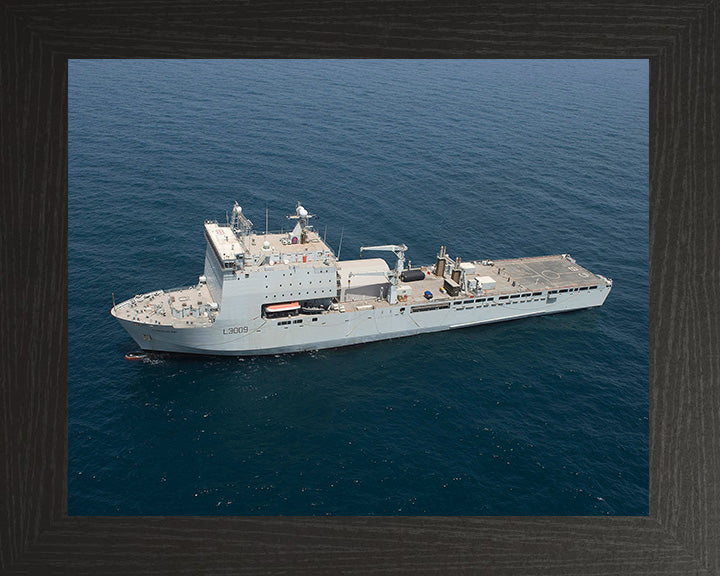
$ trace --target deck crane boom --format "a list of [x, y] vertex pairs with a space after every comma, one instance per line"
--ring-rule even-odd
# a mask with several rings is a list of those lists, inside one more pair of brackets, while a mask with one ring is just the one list
[[407, 249], [405, 244], [399, 245], [386, 245], [366, 246], [360, 247], [360, 256], [362, 257], [363, 251], [389, 251], [394, 253], [397, 258], [396, 268], [389, 274], [390, 285], [389, 303], [393, 304], [397, 303], [397, 287], [402, 273], [404, 269], [405, 258], [404, 254]]

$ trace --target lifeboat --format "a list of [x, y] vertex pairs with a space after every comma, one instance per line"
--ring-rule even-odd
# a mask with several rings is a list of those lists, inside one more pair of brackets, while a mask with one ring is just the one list
[[267, 312], [276, 313], [288, 313], [300, 310], [300, 305], [297, 301], [295, 302], [287, 303], [270, 305], [266, 306]]

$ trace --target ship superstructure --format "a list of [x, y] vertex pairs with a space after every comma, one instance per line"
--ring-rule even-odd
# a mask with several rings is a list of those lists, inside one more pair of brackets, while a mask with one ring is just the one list
[[294, 223], [290, 232], [258, 234], [236, 201], [230, 220], [223, 224], [209, 220], [203, 224], [207, 244], [204, 270], [195, 286], [140, 294], [112, 307], [111, 312], [143, 350], [168, 352], [228, 355], [259, 355], [329, 348], [500, 321], [599, 306], [603, 304], [612, 287], [612, 280], [589, 272], [567, 254], [520, 259], [465, 261], [450, 258], [442, 246], [433, 265], [406, 269], [404, 244], [361, 247], [361, 252], [392, 252], [397, 262], [391, 269], [382, 257], [340, 261], [309, 222], [313, 217], [299, 202], [293, 215], [287, 217]]

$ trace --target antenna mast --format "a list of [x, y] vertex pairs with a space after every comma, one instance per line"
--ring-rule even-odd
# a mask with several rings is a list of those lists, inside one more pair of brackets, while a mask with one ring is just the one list
[[230, 224], [234, 233], [241, 232], [244, 240], [252, 229], [252, 222], [248, 218], [243, 215], [241, 207], [235, 201], [232, 213], [232, 217]]
[[341, 231], [341, 236], [338, 251], [337, 256], [337, 260], [340, 260], [340, 253], [342, 246], [343, 237], [344, 233], [344, 226]]
[[[292, 235], [294, 236], [297, 234], [298, 241], [302, 244], [307, 243], [307, 234], [306, 229], [312, 229], [312, 227], [308, 225], [308, 221], [315, 216], [309, 213], [298, 201], [296, 209], [296, 214], [287, 216], [288, 219], [294, 219], [298, 221], [298, 223], [293, 230]], [[293, 238], [293, 243], [297, 242]]]

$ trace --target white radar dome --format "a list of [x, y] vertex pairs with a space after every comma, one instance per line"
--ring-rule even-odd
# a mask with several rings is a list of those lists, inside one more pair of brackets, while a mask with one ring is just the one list
[[308, 211], [302, 206], [298, 206], [297, 211], [297, 215], [303, 218], [307, 217], [308, 215]]
[[270, 249], [270, 242], [266, 240], [266, 241], [263, 242], [263, 249]]
[[235, 206], [233, 209], [235, 213], [240, 214], [242, 213], [242, 209], [241, 206]]

